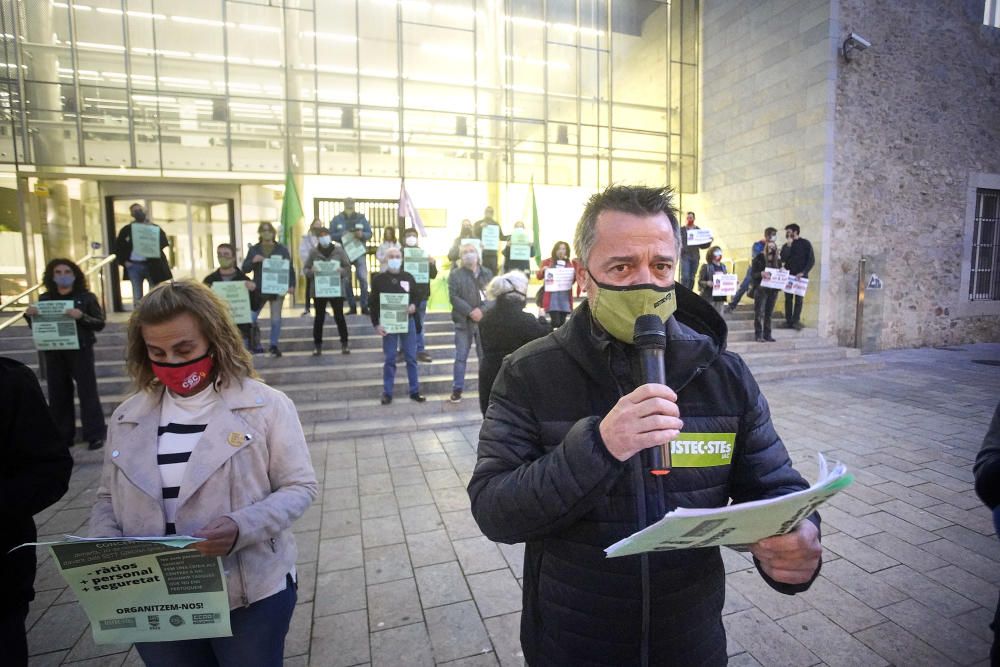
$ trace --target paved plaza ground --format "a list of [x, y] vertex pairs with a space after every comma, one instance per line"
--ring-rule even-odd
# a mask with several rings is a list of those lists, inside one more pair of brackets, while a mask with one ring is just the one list
[[[1000, 582], [1000, 547], [989, 515], [972, 490], [972, 464], [1000, 395], [1000, 343], [882, 353], [871, 357], [886, 364], [878, 371], [762, 383], [779, 431], [803, 475], [814, 478], [816, 451], [847, 462], [858, 481], [823, 509], [823, 572], [809, 592], [789, 598], [770, 591], [745, 556], [726, 549], [727, 599], [724, 616], [732, 665], [986, 665], [991, 621]], [[521, 605], [522, 546], [496, 545], [482, 536], [471, 516], [465, 486], [475, 465], [478, 428], [393, 433], [388, 423], [382, 436], [314, 442], [310, 445], [322, 489], [316, 503], [296, 525], [300, 554], [299, 599], [286, 646], [286, 666], [423, 665], [522, 665], [517, 632]], [[84, 614], [42, 551], [29, 622], [31, 665], [137, 665], [142, 663], [128, 646], [94, 646]], [[37, 517], [41, 537], [84, 532], [99, 474], [100, 454], [78, 449], [73, 481], [64, 499]]]

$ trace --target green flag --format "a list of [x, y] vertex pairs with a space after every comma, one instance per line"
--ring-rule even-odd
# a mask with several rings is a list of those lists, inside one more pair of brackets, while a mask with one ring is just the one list
[[533, 243], [532, 254], [539, 265], [542, 263], [542, 256], [540, 248], [540, 233], [538, 216], [533, 183], [533, 178], [530, 184], [530, 191], [531, 211], [533, 235]]
[[285, 188], [281, 212], [282, 242], [287, 248], [292, 238], [292, 228], [303, 216], [303, 212], [294, 179], [291, 171], [289, 170], [286, 175], [286, 179]]

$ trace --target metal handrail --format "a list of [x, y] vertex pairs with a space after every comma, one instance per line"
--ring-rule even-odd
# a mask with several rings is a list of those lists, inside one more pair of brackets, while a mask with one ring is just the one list
[[[85, 276], [95, 273], [116, 260], [116, 255], [112, 254], [101, 259], [101, 261], [83, 272]], [[0, 310], [5, 307], [43, 287], [43, 283], [39, 283], [18, 295], [12, 300], [3, 306], [0, 306]], [[22, 318], [18, 315], [13, 315], [5, 321], [0, 324], [0, 332], [12, 326]], [[97, 258], [89, 254], [77, 261], [78, 265], [83, 262]], [[103, 297], [105, 290], [103, 289], [104, 277], [101, 273], [102, 288], [101, 292]]]

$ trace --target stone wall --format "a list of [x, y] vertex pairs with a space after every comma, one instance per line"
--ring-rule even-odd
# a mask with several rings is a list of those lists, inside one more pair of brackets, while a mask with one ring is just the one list
[[837, 58], [833, 204], [828, 229], [827, 287], [824, 304], [829, 315], [824, 332], [846, 345], [853, 341], [858, 259], [862, 254], [881, 256], [883, 288], [881, 308], [865, 318], [866, 337], [874, 336], [878, 349], [1000, 340], [1000, 316], [958, 317], [970, 173], [1000, 174], [1000, 30], [982, 26], [982, 0], [944, 0], [901, 3], [866, 0], [835, 0], [839, 5], [839, 41], [854, 30], [873, 44], [867, 51], [852, 54], [850, 63]]
[[[813, 244], [818, 261], [824, 251], [823, 222], [827, 219], [832, 191], [830, 165], [833, 110], [834, 46], [830, 0], [789, 0], [762, 2], [747, 0], [706, 0], [702, 6], [702, 101], [701, 190], [696, 206], [699, 223], [713, 231], [727, 258], [741, 260], [740, 271], [745, 270], [752, 243], [760, 238], [766, 225], [781, 229], [787, 224], [795, 222]], [[812, 273], [803, 319], [809, 326], [816, 325], [825, 277], [824, 265], [820, 262]]]

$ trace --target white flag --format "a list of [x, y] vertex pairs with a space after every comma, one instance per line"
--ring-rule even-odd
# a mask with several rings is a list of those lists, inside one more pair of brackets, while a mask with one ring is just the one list
[[427, 236], [422, 220], [409, 195], [405, 188], [405, 181], [401, 183], [401, 189], [398, 207], [398, 216], [402, 218], [409, 218], [413, 226], [421, 236]]

